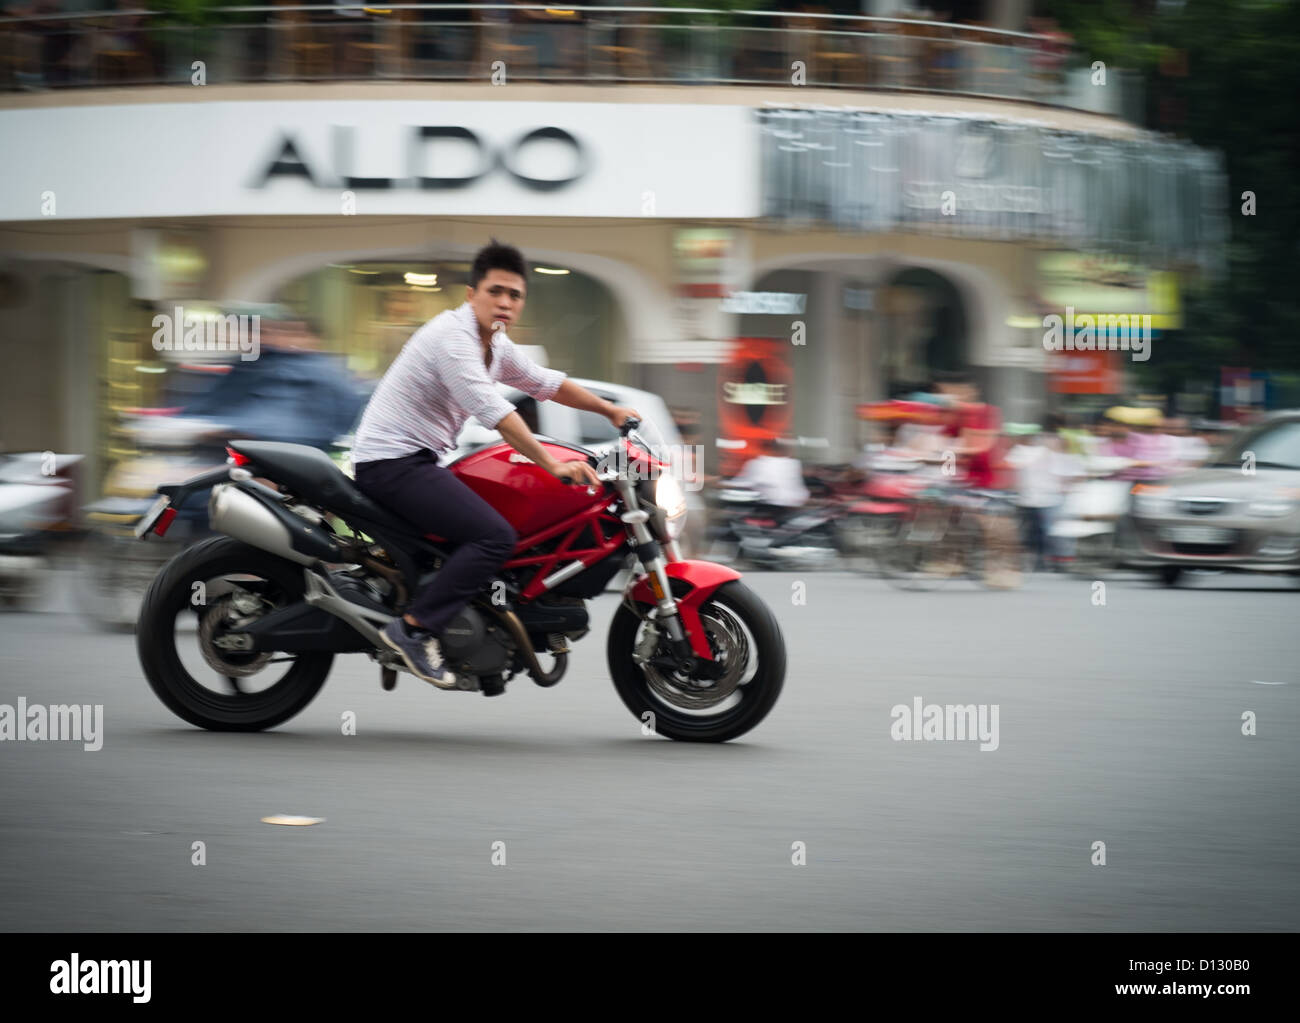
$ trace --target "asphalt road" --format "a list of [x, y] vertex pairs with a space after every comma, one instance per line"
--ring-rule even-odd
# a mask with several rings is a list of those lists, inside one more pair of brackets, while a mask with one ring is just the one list
[[[877, 580], [827, 573], [745, 577], [778, 613], [790, 652], [786, 689], [770, 718], [745, 738], [716, 747], [646, 737], [610, 686], [603, 639], [616, 597], [593, 602], [593, 632], [575, 649], [567, 679], [549, 691], [517, 678], [502, 698], [437, 691], [407, 676], [387, 694], [368, 660], [344, 657], [311, 707], [275, 731], [251, 735], [203, 733], [172, 717], [144, 684], [131, 636], [103, 636], [66, 610], [0, 616], [0, 704], [103, 704], [103, 749], [91, 753], [75, 742], [0, 742], [0, 929], [13, 930], [841, 929], [846, 930], [1300, 930], [1299, 688], [1296, 625], [1300, 593], [1291, 582], [1214, 575], [1169, 592], [1138, 579], [1109, 581], [1103, 606], [1087, 582], [1037, 576], [1018, 592], [987, 592], [957, 581], [936, 593], [898, 593]], [[998, 742], [894, 740], [892, 707], [928, 703], [997, 706]], [[325, 818], [313, 827], [275, 827], [259, 821], [274, 812]], [[346, 711], [356, 714], [356, 735], [341, 734]], [[204, 843], [206, 864], [193, 864], [195, 841]], [[794, 604], [795, 584], [806, 583], [806, 604]], [[1258, 734], [1242, 735], [1248, 710]]]

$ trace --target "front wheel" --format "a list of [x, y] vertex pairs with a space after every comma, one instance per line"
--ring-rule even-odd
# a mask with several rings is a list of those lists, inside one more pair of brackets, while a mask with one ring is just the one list
[[721, 586], [699, 610], [712, 653], [724, 669], [720, 679], [692, 678], [666, 665], [667, 636], [624, 604], [615, 615], [608, 638], [607, 658], [614, 685], [625, 705], [643, 724], [657, 733], [679, 741], [720, 742], [741, 736], [759, 724], [776, 702], [784, 682], [786, 660], [784, 640], [772, 611], [747, 587], [735, 580]]
[[222, 731], [254, 731], [273, 727], [300, 712], [316, 695], [329, 673], [333, 657], [329, 652], [306, 652], [287, 655], [241, 649], [239, 631], [258, 618], [301, 600], [305, 591], [302, 568], [268, 553], [223, 536], [199, 543], [171, 559], [145, 594], [137, 627], [137, 649], [149, 685], [165, 705], [183, 720], [207, 729]]

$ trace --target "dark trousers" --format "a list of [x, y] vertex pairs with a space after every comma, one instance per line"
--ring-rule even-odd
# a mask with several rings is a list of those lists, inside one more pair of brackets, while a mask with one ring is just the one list
[[439, 635], [473, 596], [480, 592], [513, 552], [517, 539], [515, 531], [499, 513], [447, 469], [438, 465], [436, 457], [426, 449], [406, 457], [360, 463], [355, 466], [355, 481], [360, 490], [383, 507], [425, 531], [458, 545], [430, 582], [416, 593], [407, 612], [434, 635]]
[[1045, 571], [1048, 567], [1048, 555], [1052, 553], [1049, 531], [1051, 527], [1053, 508], [1021, 507], [1025, 547], [1034, 555], [1034, 571]]

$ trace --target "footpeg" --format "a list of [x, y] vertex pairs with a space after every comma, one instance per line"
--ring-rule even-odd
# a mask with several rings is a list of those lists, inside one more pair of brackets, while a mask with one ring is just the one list
[[396, 670], [390, 667], [385, 667], [381, 669], [381, 682], [382, 688], [386, 691], [390, 691], [394, 690], [397, 683], [397, 674]]

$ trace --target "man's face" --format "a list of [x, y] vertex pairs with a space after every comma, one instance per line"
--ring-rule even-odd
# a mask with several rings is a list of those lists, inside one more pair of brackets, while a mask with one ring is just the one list
[[491, 332], [495, 323], [501, 323], [501, 330], [507, 330], [518, 320], [524, 305], [526, 293], [526, 283], [520, 275], [505, 270], [493, 269], [488, 272], [479, 283], [478, 288], [467, 288], [467, 299], [472, 307], [481, 330]]

